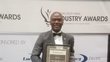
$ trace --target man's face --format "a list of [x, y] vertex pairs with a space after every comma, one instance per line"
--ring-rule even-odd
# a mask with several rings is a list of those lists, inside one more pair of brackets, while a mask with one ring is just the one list
[[50, 21], [50, 24], [52, 28], [53, 31], [58, 32], [61, 30], [63, 23], [63, 19], [62, 15], [58, 12], [54, 13], [51, 15]]

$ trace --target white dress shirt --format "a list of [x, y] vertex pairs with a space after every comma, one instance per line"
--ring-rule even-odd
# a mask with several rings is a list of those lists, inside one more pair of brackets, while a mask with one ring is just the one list
[[[63, 45], [62, 34], [61, 36], [57, 35], [55, 36], [54, 37], [55, 44], [59, 45]], [[57, 32], [60, 33], [61, 33], [61, 31]], [[54, 31], [51, 32], [56, 33]]]

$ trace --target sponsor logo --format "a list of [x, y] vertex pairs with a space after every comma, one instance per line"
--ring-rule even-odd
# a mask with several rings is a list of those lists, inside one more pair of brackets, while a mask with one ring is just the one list
[[93, 62], [102, 60], [101, 59], [101, 57], [95, 56], [88, 56], [84, 54], [78, 54], [80, 55], [75, 55], [75, 59], [74, 57], [71, 57], [71, 62], [73, 61], [80, 62], [85, 62], [92, 61]]
[[81, 62], [85, 62], [89, 59], [88, 58], [86, 55], [80, 54], [83, 58]]
[[31, 60], [30, 57], [23, 57], [23, 61], [30, 61]]
[[28, 53], [24, 58], [23, 56], [23, 61], [30, 61], [32, 59], [30, 57], [31, 53]]

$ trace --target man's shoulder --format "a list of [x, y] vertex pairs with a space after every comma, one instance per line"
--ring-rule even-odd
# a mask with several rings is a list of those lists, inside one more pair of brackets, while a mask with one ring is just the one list
[[71, 33], [63, 33], [68, 37], [73, 37]]
[[66, 38], [69, 40], [72, 40], [73, 43], [74, 40], [74, 36], [70, 33], [64, 33]]
[[43, 36], [46, 36], [50, 34], [52, 32], [50, 31], [45, 31], [47, 32], [43, 32], [39, 35]]

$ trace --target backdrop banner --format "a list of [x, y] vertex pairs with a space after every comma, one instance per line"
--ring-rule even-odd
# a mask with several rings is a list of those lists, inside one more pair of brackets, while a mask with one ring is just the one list
[[0, 1], [0, 33], [4, 33], [23, 32], [23, 33], [27, 32], [31, 33], [36, 32], [43, 32], [48, 30], [49, 28], [50, 30], [50, 26], [48, 22], [49, 22], [49, 18], [52, 12], [57, 11], [61, 12], [64, 16], [64, 25], [62, 30], [69, 33], [110, 33], [110, 1], [37, 1], [33, 0], [21, 1], [2, 1], [4, 0]]
[[[38, 37], [38, 35], [0, 35], [0, 62], [31, 62], [30, 57], [32, 50], [36, 41]], [[75, 52], [75, 57], [74, 59], [72, 55], [71, 59], [72, 61], [75, 60], [77, 62], [107, 62], [107, 53], [108, 49], [107, 51], [108, 47], [107, 45], [108, 43], [108, 36], [106, 35], [73, 35], [75, 40], [75, 46], [74, 44]]]

